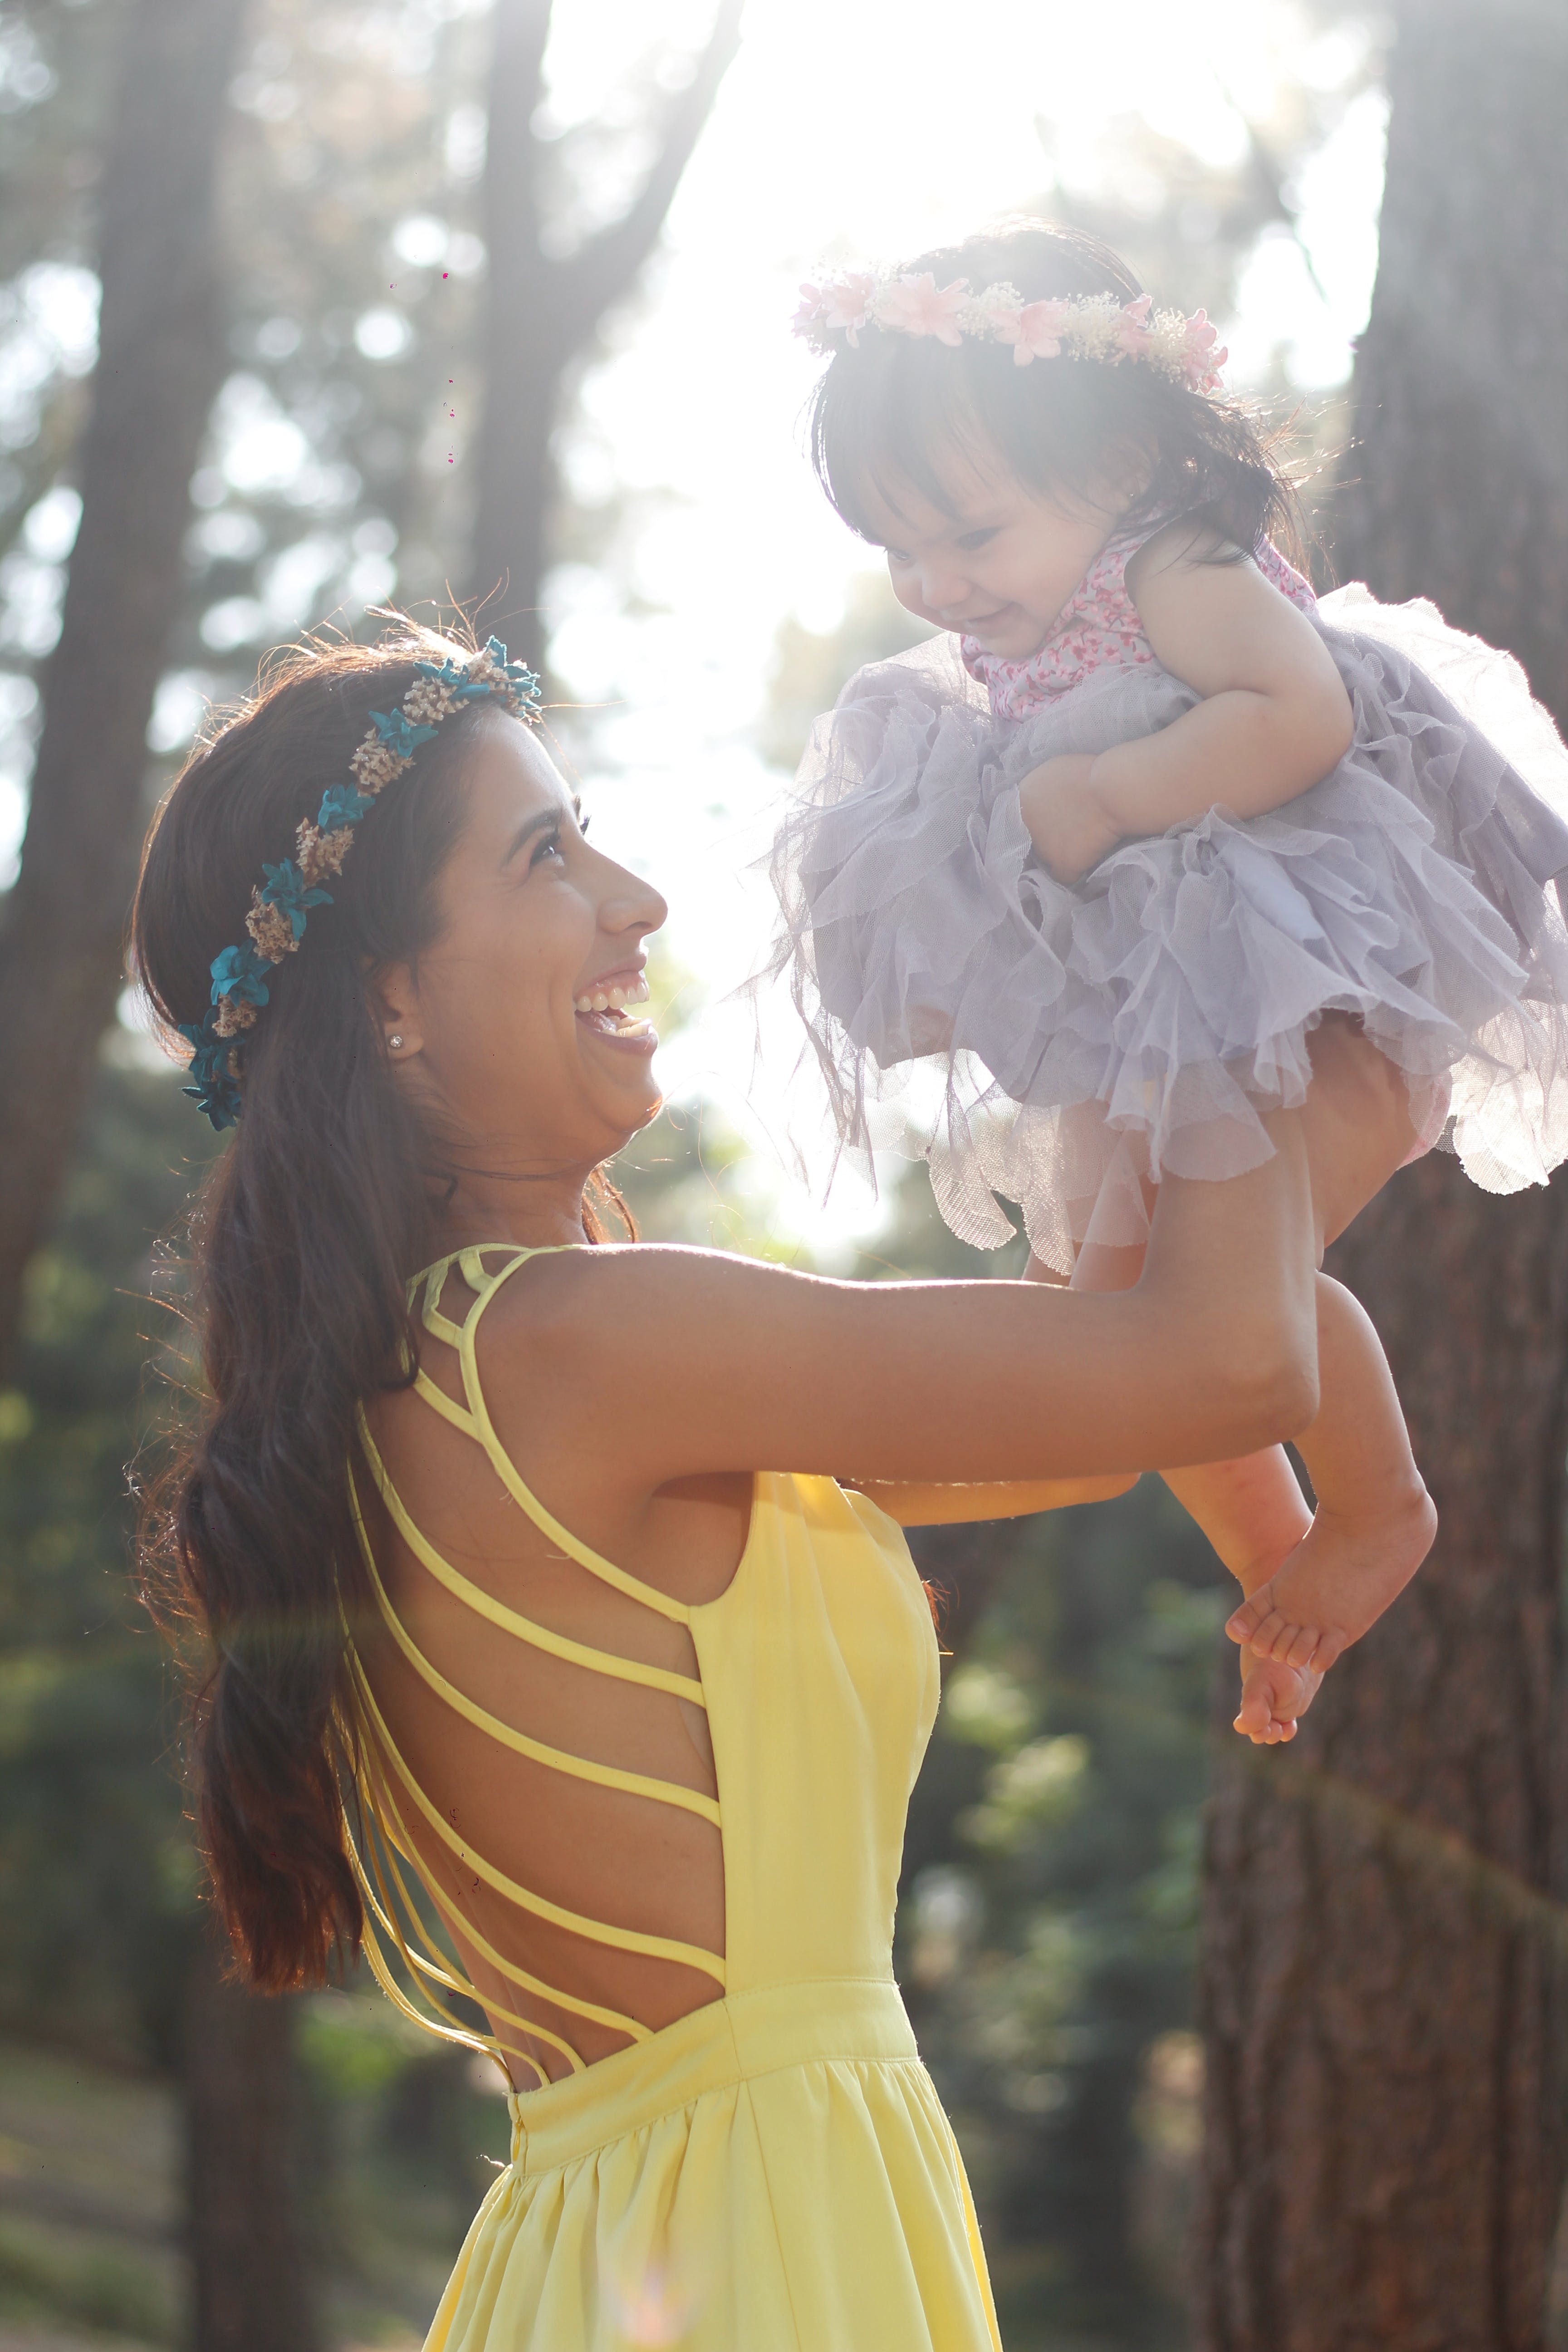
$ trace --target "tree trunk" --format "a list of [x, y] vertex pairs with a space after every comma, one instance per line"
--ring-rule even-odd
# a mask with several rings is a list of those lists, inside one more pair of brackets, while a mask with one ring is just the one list
[[125, 17], [126, 44], [101, 196], [101, 345], [81, 464], [82, 520], [69, 570], [61, 635], [44, 677], [44, 720], [19, 877], [8, 904], [0, 959], [0, 1381], [14, 1343], [24, 1266], [46, 1230], [121, 982], [125, 918], [142, 824], [146, 730], [171, 620], [179, 603], [190, 476], [224, 363], [224, 339], [211, 228], [216, 152], [244, 0], [140, 0]]
[[[1395, 1178], [1330, 1261], [1368, 1306], [1386, 1346], [1442, 1528], [1430, 1562], [1394, 1611], [1333, 1672], [1292, 1748], [1253, 1754], [1225, 1732], [1205, 1856], [1205, 1942], [1201, 2000], [1209, 2058], [1205, 2150], [1195, 2250], [1197, 2337], [1215, 2352], [1538, 2352], [1563, 2169], [1561, 1746], [1563, 1456], [1568, 1439], [1568, 1177], [1507, 1201], [1482, 1194], [1445, 1153]], [[1568, 14], [1526, 0], [1424, 0], [1405, 11], [1391, 71], [1392, 119], [1378, 282], [1356, 374], [1357, 446], [1342, 500], [1338, 568], [1388, 598], [1430, 594], [1450, 620], [1518, 653], [1561, 722], [1568, 714]]]
[[626, 211], [564, 259], [549, 255], [541, 242], [542, 147], [531, 123], [541, 100], [552, 0], [495, 0], [484, 202], [489, 280], [485, 317], [485, 402], [475, 464], [479, 492], [468, 593], [487, 603], [483, 618], [534, 668], [542, 666], [543, 635], [538, 610], [554, 480], [550, 453], [566, 371], [591, 341], [606, 312], [628, 293], [661, 232], [668, 210], [738, 43], [742, 0], [718, 0], [710, 36], [688, 85], [668, 101], [658, 150], [638, 193]]
[[194, 1958], [186, 2011], [185, 2083], [186, 2147], [195, 2296], [194, 2352], [315, 2352], [321, 2339], [310, 2268], [295, 2208], [296, 2140], [291, 2000], [255, 1995], [224, 1973], [228, 1956], [220, 1929], [209, 1919]]

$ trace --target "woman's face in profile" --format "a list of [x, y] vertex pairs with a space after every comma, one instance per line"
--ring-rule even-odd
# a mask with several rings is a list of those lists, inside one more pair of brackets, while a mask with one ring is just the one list
[[439, 882], [440, 933], [416, 963], [381, 975], [386, 1028], [404, 1039], [392, 1057], [442, 1133], [509, 1166], [548, 1170], [595, 1165], [655, 1117], [662, 1099], [651, 1068], [658, 1037], [639, 1011], [646, 999], [644, 940], [665, 922], [668, 909], [658, 893], [588, 844], [572, 795], [528, 727], [493, 714], [479, 722], [463, 770], [467, 820]]

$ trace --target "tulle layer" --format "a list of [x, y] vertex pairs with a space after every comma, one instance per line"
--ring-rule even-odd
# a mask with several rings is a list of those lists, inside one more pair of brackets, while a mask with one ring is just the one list
[[1568, 1153], [1568, 935], [1554, 878], [1568, 870], [1568, 753], [1512, 659], [1448, 628], [1430, 604], [1387, 607], [1355, 587], [1324, 599], [1318, 620], [1355, 708], [1355, 743], [1331, 776], [1276, 813], [1243, 822], [1214, 810], [1198, 823], [1121, 845], [1074, 888], [1059, 885], [1035, 861], [1017, 803], [1018, 778], [1058, 752], [1094, 752], [1169, 724], [1198, 698], [1154, 665], [1104, 672], [1027, 720], [999, 728], [944, 639], [860, 672], [814, 736], [773, 860], [784, 921], [773, 969], [788, 973], [847, 1149], [892, 1145], [929, 1160], [941, 1213], [962, 1239], [993, 1247], [1013, 1230], [992, 1194], [1019, 1202], [1035, 1250], [1064, 1271], [1083, 1238], [1131, 1243], [1146, 1234], [1143, 1179], [1238, 1174], [1270, 1155], [1259, 1111], [1300, 1104], [1310, 1076], [1308, 1038], [1327, 1012], [1351, 1013], [1405, 1075], [1424, 1145], [1441, 1138], [1481, 1187], [1501, 1192], [1542, 1181]]
[[906, 2352], [1000, 2352], [972, 2207], [954, 2143], [892, 1985], [772, 1987], [700, 2011], [646, 2042], [514, 2104], [519, 2124], [512, 2162], [495, 2182], [471, 2228], [427, 2341], [426, 2352], [625, 2352], [632, 2346], [679, 2346], [683, 2352], [862, 2352], [882, 2345]]

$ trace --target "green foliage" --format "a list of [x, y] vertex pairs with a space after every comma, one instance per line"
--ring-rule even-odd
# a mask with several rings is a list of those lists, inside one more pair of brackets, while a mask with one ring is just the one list
[[[919, 2032], [970, 2160], [1000, 2284], [1020, 2341], [1037, 2326], [1083, 2327], [1117, 2343], [1161, 2343], [1173, 2324], [1174, 2222], [1151, 2229], [1140, 2179], [1168, 2161], [1152, 2139], [1149, 2070], [1189, 2026], [1199, 1812], [1207, 1777], [1207, 1711], [1223, 1608], [1219, 1572], [1205, 1542], [1155, 1481], [1119, 1502], [978, 1534], [981, 1541], [1007, 1546], [1005, 1571], [965, 1661], [954, 1669], [911, 1813], [909, 1873], [900, 1913], [898, 1964]], [[1180, 2128], [1169, 2090], [1158, 2112], [1163, 2148]]]
[[184, 1940], [194, 1912], [195, 1880], [174, 1756], [177, 1723], [165, 1654], [134, 1596], [132, 1570], [132, 1503], [125, 1466], [142, 1453], [161, 1402], [149, 1373], [149, 1339], [168, 1318], [150, 1298], [153, 1237], [179, 1216], [195, 1170], [183, 1155], [203, 1148], [187, 1107], [164, 1075], [105, 1066], [70, 1182], [50, 1240], [31, 1265], [17, 1389], [0, 1401], [0, 2008], [133, 2053], [168, 2053]]
[[177, 2342], [176, 2312], [166, 2278], [145, 2256], [125, 2248], [102, 2243], [83, 2248], [75, 2232], [58, 2232], [34, 2220], [25, 2227], [0, 2221], [0, 2312], [19, 2318], [66, 2318], [163, 2347]]

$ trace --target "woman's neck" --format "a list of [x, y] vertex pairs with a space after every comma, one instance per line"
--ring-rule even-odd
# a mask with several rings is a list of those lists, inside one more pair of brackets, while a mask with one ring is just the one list
[[436, 1230], [441, 1255], [482, 1244], [510, 1243], [524, 1247], [550, 1247], [585, 1242], [584, 1198], [591, 1170], [574, 1169], [538, 1172], [483, 1171], [459, 1176], [450, 1199], [442, 1203]]

